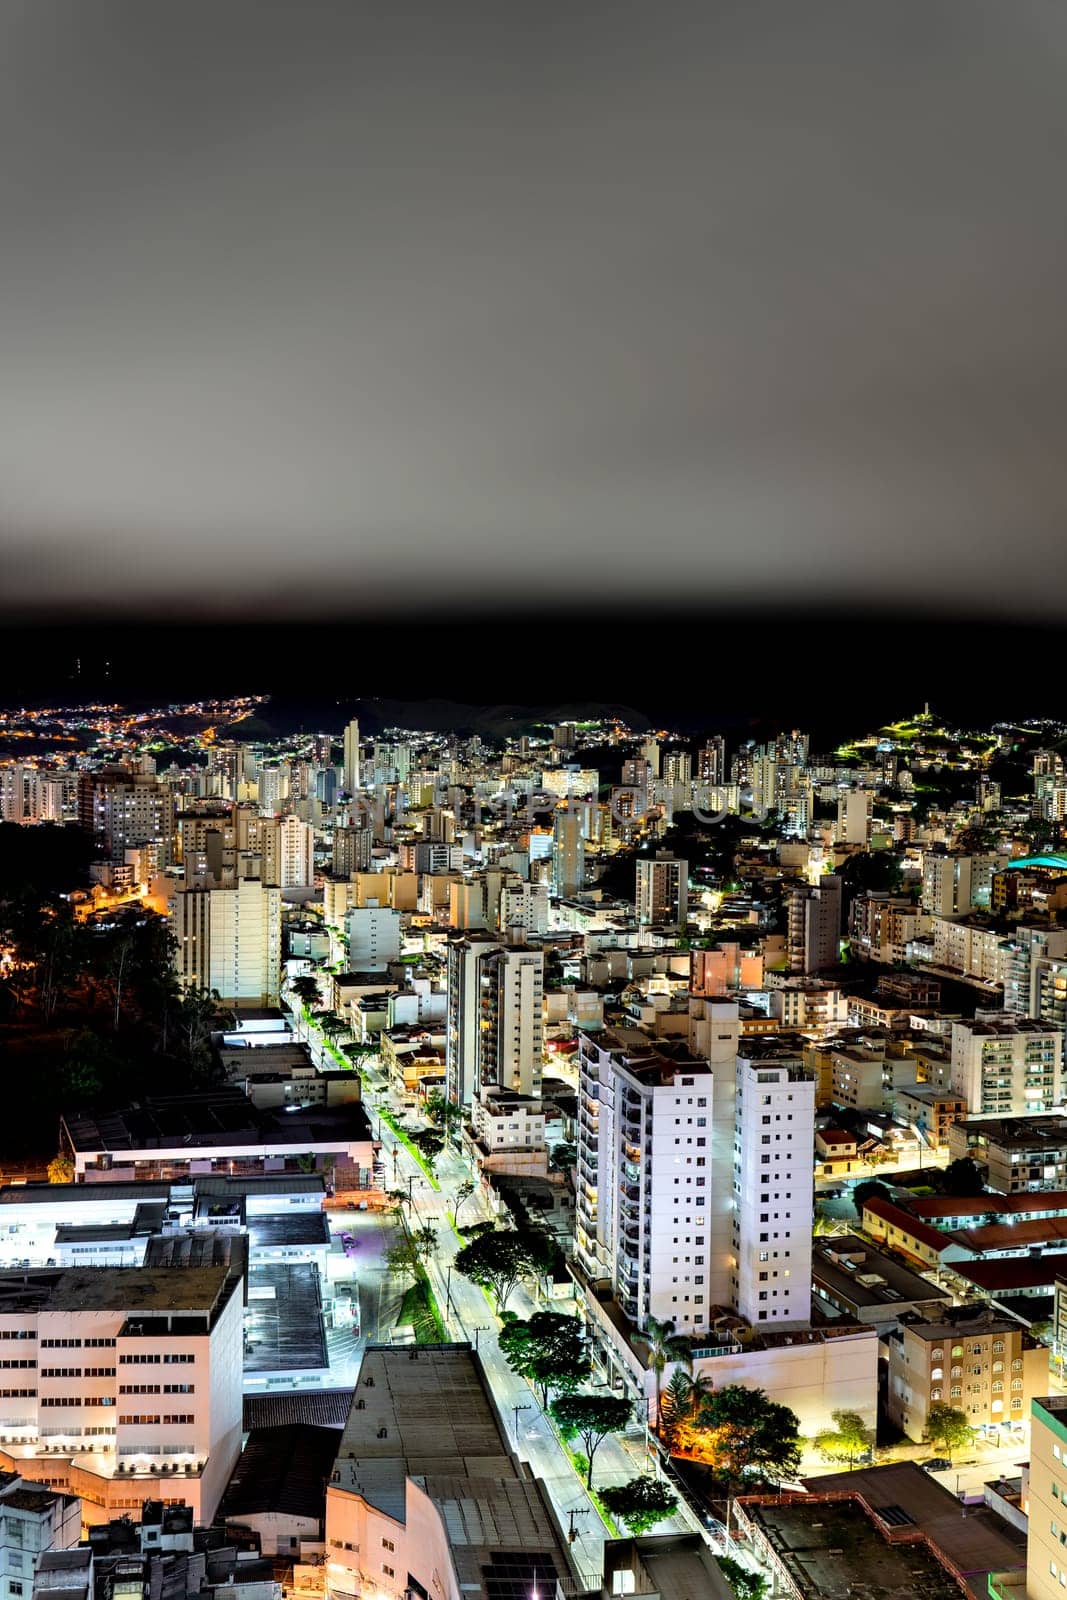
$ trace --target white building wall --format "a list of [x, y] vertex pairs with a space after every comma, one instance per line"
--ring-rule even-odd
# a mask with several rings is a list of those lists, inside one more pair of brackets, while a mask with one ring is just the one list
[[737, 1265], [736, 1308], [754, 1328], [766, 1323], [777, 1325], [808, 1324], [811, 1312], [811, 1232], [814, 1203], [813, 1164], [815, 1081], [798, 1061], [738, 1057], [737, 1070], [735, 1170]]

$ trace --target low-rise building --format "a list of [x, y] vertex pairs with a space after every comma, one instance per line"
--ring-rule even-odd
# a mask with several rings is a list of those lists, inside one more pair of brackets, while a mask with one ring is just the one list
[[942, 1306], [951, 1303], [951, 1295], [858, 1236], [849, 1234], [819, 1239], [813, 1251], [812, 1268], [813, 1295], [821, 1309], [853, 1323], [884, 1325], [895, 1322], [904, 1314], [936, 1315]]
[[1007, 1194], [1031, 1190], [1067, 1188], [1067, 1116], [1052, 1114], [1012, 1117], [968, 1117], [953, 1124], [949, 1130], [949, 1155], [953, 1160], [969, 1156], [986, 1168], [986, 1180], [988, 1188]]
[[965, 1304], [947, 1310], [935, 1320], [901, 1324], [887, 1339], [889, 1358], [887, 1414], [891, 1422], [913, 1439], [922, 1440], [931, 1404], [945, 1403], [964, 1411], [972, 1427], [992, 1435], [1020, 1429], [1033, 1397], [1048, 1386], [1048, 1352], [1016, 1319]]

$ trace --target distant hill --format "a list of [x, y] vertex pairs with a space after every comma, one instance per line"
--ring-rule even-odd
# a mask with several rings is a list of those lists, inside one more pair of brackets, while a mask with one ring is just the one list
[[291, 701], [279, 695], [262, 708], [261, 714], [244, 720], [225, 730], [225, 735], [242, 741], [270, 740], [302, 731], [340, 732], [350, 718], [359, 717], [361, 731], [371, 736], [386, 728], [398, 727], [433, 732], [455, 732], [465, 736], [480, 735], [495, 738], [517, 737], [537, 727], [565, 721], [594, 721], [617, 717], [636, 732], [645, 732], [652, 726], [645, 712], [617, 702], [579, 701], [536, 705], [502, 704], [478, 705], [438, 697], [416, 700], [383, 699], [311, 702], [305, 699]]

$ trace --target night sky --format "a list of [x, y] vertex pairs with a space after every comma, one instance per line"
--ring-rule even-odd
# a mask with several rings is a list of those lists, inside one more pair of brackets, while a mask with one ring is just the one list
[[1048, 0], [707, 0], [702, 4], [423, 4], [6, 0], [0, 14], [0, 608], [12, 624], [38, 615], [159, 619], [401, 617], [428, 610], [672, 605], [838, 607], [1061, 618], [1067, 577], [1067, 214], [1067, 9]]

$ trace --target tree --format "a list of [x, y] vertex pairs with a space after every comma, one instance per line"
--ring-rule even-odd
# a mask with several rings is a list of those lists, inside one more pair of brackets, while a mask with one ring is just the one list
[[432, 1167], [434, 1163], [444, 1149], [445, 1141], [441, 1134], [432, 1129], [425, 1129], [411, 1135], [411, 1141], [422, 1155], [428, 1166]]
[[800, 1464], [799, 1418], [787, 1407], [771, 1400], [763, 1389], [732, 1384], [714, 1391], [702, 1406], [698, 1419], [699, 1426], [713, 1433], [712, 1445], [717, 1462], [726, 1476], [738, 1482], [752, 1469], [775, 1478], [795, 1476]]
[[973, 1438], [973, 1430], [964, 1412], [950, 1404], [939, 1402], [929, 1406], [924, 1437], [927, 1442], [941, 1446], [950, 1460], [954, 1450], [970, 1443]]
[[390, 1274], [394, 1276], [417, 1275], [421, 1265], [421, 1257], [415, 1242], [405, 1233], [403, 1237], [395, 1240], [385, 1253], [385, 1264]]
[[944, 1194], [957, 1197], [973, 1197], [982, 1194], [985, 1188], [984, 1180], [981, 1170], [971, 1157], [963, 1157], [949, 1163], [943, 1170], [941, 1177], [941, 1189]]
[[544, 1236], [530, 1230], [507, 1230], [481, 1234], [460, 1250], [455, 1257], [455, 1265], [458, 1271], [491, 1292], [496, 1298], [498, 1310], [503, 1312], [512, 1293], [521, 1279], [537, 1272], [544, 1262], [547, 1241]]
[[571, 1143], [561, 1143], [552, 1147], [548, 1161], [549, 1170], [561, 1173], [565, 1173], [573, 1169], [577, 1163], [577, 1147]]
[[644, 1331], [637, 1336], [647, 1344], [649, 1353], [648, 1365], [653, 1372], [655, 1380], [655, 1403], [657, 1427], [659, 1420], [661, 1380], [667, 1363], [681, 1363], [691, 1368], [692, 1362], [691, 1341], [678, 1333], [673, 1319], [660, 1320], [654, 1317], [649, 1317]]
[[531, 1381], [540, 1391], [542, 1406], [547, 1406], [550, 1388], [559, 1393], [573, 1393], [590, 1375], [591, 1367], [580, 1322], [575, 1316], [554, 1312], [537, 1312], [526, 1321], [514, 1318], [506, 1322], [499, 1335], [499, 1345], [513, 1371]]
[[892, 1202], [892, 1192], [885, 1184], [875, 1179], [866, 1179], [856, 1184], [852, 1192], [853, 1203], [858, 1214], [862, 1217], [863, 1207], [868, 1200], [876, 1198]]
[[602, 1488], [598, 1494], [599, 1500], [611, 1516], [624, 1522], [633, 1536], [639, 1536], [676, 1509], [678, 1501], [666, 1484], [650, 1476], [640, 1476], [624, 1484]]
[[49, 1184], [70, 1184], [74, 1178], [74, 1164], [69, 1156], [61, 1152], [54, 1157], [48, 1164], [47, 1173]]
[[476, 1192], [476, 1184], [470, 1179], [464, 1179], [457, 1187], [453, 1200], [453, 1226], [458, 1228], [458, 1213], [461, 1206]]
[[316, 1018], [318, 1025], [324, 1036], [329, 1042], [343, 1034], [350, 1032], [350, 1025], [332, 1011], [328, 1011]]
[[309, 1008], [319, 1001], [319, 990], [317, 980], [311, 975], [305, 974], [292, 978], [289, 982], [289, 989], [305, 1007]]
[[411, 1241], [420, 1262], [432, 1256], [436, 1248], [437, 1242], [437, 1232], [430, 1224], [424, 1224], [411, 1234]]
[[455, 1123], [462, 1119], [462, 1107], [447, 1098], [440, 1090], [434, 1089], [425, 1096], [424, 1105], [425, 1112], [430, 1121], [447, 1134]]
[[558, 1396], [551, 1403], [549, 1409], [564, 1438], [581, 1438], [587, 1460], [586, 1487], [591, 1489], [595, 1454], [604, 1438], [625, 1428], [632, 1415], [632, 1404], [625, 1399], [586, 1392]]
[[676, 1445], [679, 1431], [685, 1424], [693, 1422], [700, 1414], [713, 1389], [712, 1379], [705, 1373], [691, 1374], [677, 1366], [662, 1396], [661, 1409], [658, 1419], [658, 1432], [670, 1451]]
[[716, 1563], [738, 1600], [764, 1600], [768, 1587], [768, 1581], [762, 1574], [750, 1571], [733, 1558], [725, 1556], [716, 1556]]
[[834, 1462], [847, 1462], [850, 1471], [856, 1459], [866, 1456], [874, 1447], [874, 1432], [866, 1424], [860, 1414], [846, 1410], [834, 1410], [831, 1415], [835, 1428], [818, 1431], [814, 1438], [815, 1447], [824, 1460]]

